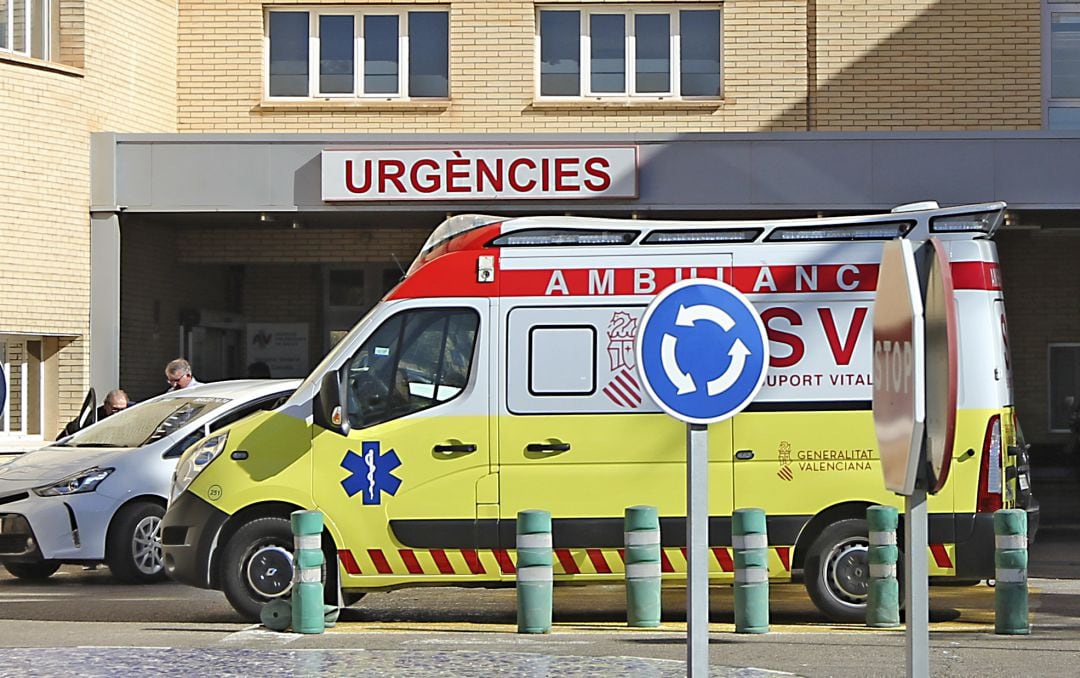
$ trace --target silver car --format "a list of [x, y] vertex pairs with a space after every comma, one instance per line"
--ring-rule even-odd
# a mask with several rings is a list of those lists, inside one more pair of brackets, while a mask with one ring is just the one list
[[15, 576], [28, 579], [47, 579], [64, 563], [96, 564], [104, 561], [118, 580], [131, 583], [147, 583], [164, 578], [159, 530], [177, 460], [186, 448], [219, 428], [259, 410], [274, 409], [293, 392], [301, 380], [240, 380], [212, 383], [163, 394], [116, 413], [61, 440], [0, 465], [0, 562]]

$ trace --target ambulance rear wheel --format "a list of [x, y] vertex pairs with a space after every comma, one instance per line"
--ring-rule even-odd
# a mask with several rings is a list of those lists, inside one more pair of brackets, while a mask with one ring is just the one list
[[256, 623], [261, 621], [260, 616], [263, 605], [273, 600], [285, 598], [291, 592], [293, 573], [293, 539], [289, 519], [271, 516], [256, 519], [240, 527], [229, 540], [223, 552], [221, 578], [222, 588], [230, 604], [247, 621]]
[[867, 522], [863, 519], [853, 518], [839, 521], [826, 528], [812, 544], [805, 563], [805, 587], [814, 604], [833, 621], [854, 623], [865, 621], [869, 581], [868, 551], [869, 547]]

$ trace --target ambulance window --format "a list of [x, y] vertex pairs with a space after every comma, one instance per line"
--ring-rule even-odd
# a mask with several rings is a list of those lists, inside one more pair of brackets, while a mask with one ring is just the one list
[[348, 397], [348, 415], [352, 428], [362, 428], [410, 414], [453, 399], [465, 389], [469, 377], [479, 321], [477, 313], [469, 308], [406, 311], [387, 320], [373, 333], [352, 358], [347, 367]]
[[595, 381], [596, 329], [590, 326], [537, 326], [530, 329], [529, 348], [529, 391], [534, 395], [589, 395], [595, 392]]

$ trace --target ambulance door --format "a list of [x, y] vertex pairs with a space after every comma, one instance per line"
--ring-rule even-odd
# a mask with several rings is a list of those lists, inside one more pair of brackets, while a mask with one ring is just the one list
[[[506, 361], [500, 380], [506, 394], [499, 426], [500, 510], [501, 525], [512, 526], [518, 511], [537, 508], [551, 512], [558, 574], [602, 575], [623, 570], [616, 548], [622, 548], [624, 509], [640, 504], [658, 507], [664, 540], [675, 570], [685, 566], [678, 546], [685, 542], [686, 488], [686, 425], [659, 411], [640, 383], [633, 342], [646, 305], [612, 305], [519, 306], [505, 309], [501, 315], [506, 328]], [[710, 427], [710, 515], [731, 515], [730, 425], [725, 422]], [[500, 529], [502, 546], [514, 548], [513, 529]], [[724, 539], [715, 528], [711, 537]]]
[[[314, 457], [313, 492], [316, 502], [341, 533], [345, 575], [396, 577], [424, 574], [470, 574], [464, 563], [450, 563], [443, 549], [472, 549], [476, 546], [475, 526], [478, 483], [489, 473], [489, 337], [487, 331], [488, 301], [484, 299], [415, 300], [393, 305], [343, 366], [341, 377], [347, 385], [346, 412], [351, 429], [347, 436], [319, 429], [313, 440]], [[440, 550], [434, 561], [431, 550]]]

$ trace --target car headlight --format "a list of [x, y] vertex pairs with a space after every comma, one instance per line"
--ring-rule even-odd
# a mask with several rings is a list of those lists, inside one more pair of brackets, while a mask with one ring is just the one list
[[228, 437], [227, 432], [204, 439], [186, 451], [181, 457], [174, 476], [170, 496], [170, 502], [174, 500], [188, 488], [195, 478], [224, 450]]
[[94, 491], [99, 484], [115, 470], [111, 468], [102, 468], [94, 467], [68, 476], [54, 483], [33, 489], [38, 496], [63, 496]]

